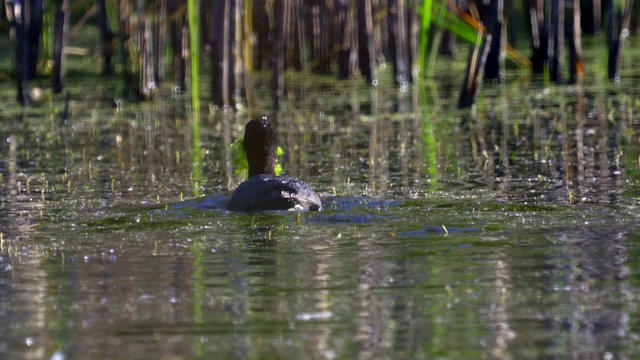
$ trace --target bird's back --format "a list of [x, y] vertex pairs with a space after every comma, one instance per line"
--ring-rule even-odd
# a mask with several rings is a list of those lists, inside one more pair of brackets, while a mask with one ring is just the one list
[[301, 210], [318, 211], [322, 210], [322, 205], [318, 197], [309, 185], [297, 179], [289, 177], [262, 174], [253, 176], [239, 185], [232, 195], [228, 206], [228, 210], [248, 212], [267, 210]]

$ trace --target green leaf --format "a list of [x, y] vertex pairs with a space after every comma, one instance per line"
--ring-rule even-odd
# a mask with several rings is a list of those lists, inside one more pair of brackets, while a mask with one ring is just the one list
[[[246, 179], [248, 175], [248, 163], [245, 150], [243, 144], [243, 140], [244, 139], [240, 138], [230, 145], [232, 159], [232, 163], [235, 167], [234, 174], [242, 178], [242, 179]], [[282, 166], [280, 163], [280, 158], [283, 156], [284, 152], [282, 148], [278, 146], [277, 151], [277, 156], [275, 168], [275, 173], [278, 177], [282, 174], [283, 170]]]
[[248, 163], [245, 150], [243, 144], [243, 140], [244, 139], [240, 138], [230, 145], [231, 150], [232, 162], [235, 168], [234, 174], [244, 179], [247, 178], [248, 172]]

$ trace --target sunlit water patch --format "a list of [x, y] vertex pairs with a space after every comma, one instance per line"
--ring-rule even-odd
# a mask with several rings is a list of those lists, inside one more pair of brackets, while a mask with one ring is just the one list
[[[322, 198], [325, 212], [285, 212], [235, 213], [225, 210], [231, 192], [242, 179], [235, 175], [228, 146], [241, 135], [248, 114], [219, 111], [202, 113], [200, 143], [196, 143], [184, 98], [168, 96], [167, 101], [111, 106], [114, 96], [104, 89], [85, 94], [73, 90], [69, 122], [60, 121], [56, 101], [23, 112], [0, 109], [0, 318], [0, 358], [126, 358], [197, 357], [244, 358], [260, 355], [285, 358], [633, 358], [638, 347], [639, 205], [637, 90], [632, 86], [583, 90], [517, 82], [485, 89], [473, 113], [453, 109], [459, 85], [439, 89], [442, 102], [424, 110], [411, 96], [400, 98], [395, 87], [333, 84], [328, 97], [314, 92], [314, 74], [289, 78], [288, 90], [299, 102], [287, 103], [287, 111], [274, 118], [284, 153], [282, 161], [286, 174], [308, 181]], [[193, 148], [202, 150], [200, 161], [193, 161]], [[267, 75], [255, 88], [267, 89]], [[257, 103], [270, 104], [270, 98], [264, 94]], [[266, 104], [254, 112], [271, 113]]]

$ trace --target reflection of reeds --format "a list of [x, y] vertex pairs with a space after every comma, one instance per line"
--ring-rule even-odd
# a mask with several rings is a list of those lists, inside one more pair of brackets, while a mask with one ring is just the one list
[[195, 112], [199, 111], [200, 106], [199, 99], [199, 47], [200, 41], [199, 37], [200, 31], [200, 24], [199, 22], [200, 18], [197, 14], [197, 0], [188, 0], [188, 13], [189, 35], [189, 46], [191, 77], [191, 94], [193, 111]]
[[[289, 110], [274, 117], [284, 151], [283, 166], [285, 174], [303, 178], [322, 191], [340, 195], [401, 196], [435, 196], [436, 190], [459, 186], [491, 189], [491, 193], [506, 201], [560, 201], [587, 202], [616, 201], [627, 188], [626, 181], [636, 183], [638, 170], [637, 131], [632, 120], [639, 109], [632, 96], [582, 88], [552, 89], [527, 88], [505, 84], [480, 98], [472, 117], [465, 119], [469, 111], [456, 111], [452, 105], [453, 92], [433, 86], [423, 96], [413, 87], [407, 93], [395, 91], [387, 73], [386, 83], [371, 91], [366, 84], [344, 86], [338, 81], [322, 83], [323, 76], [301, 79], [289, 78], [286, 91], [297, 96], [285, 99], [284, 106]], [[85, 200], [88, 208], [99, 207], [99, 193], [117, 205], [131, 200], [156, 202], [158, 195], [162, 203], [180, 199], [180, 194], [206, 194], [235, 187], [240, 179], [235, 179], [228, 154], [229, 144], [241, 135], [246, 116], [218, 110], [201, 119], [185, 114], [182, 100], [162, 105], [150, 102], [134, 110], [126, 107], [115, 112], [110, 108], [101, 108], [92, 113], [75, 105], [71, 120], [62, 124], [53, 113], [45, 123], [38, 125], [39, 119], [28, 119], [20, 135], [23, 143], [39, 144], [39, 149], [48, 149], [46, 159], [36, 149], [17, 154], [18, 177], [14, 185], [5, 185], [6, 189], [25, 189], [29, 179], [29, 189], [46, 189], [44, 194], [36, 190], [36, 196], [46, 200], [62, 192], [76, 198], [90, 193], [93, 200]], [[310, 95], [315, 93], [320, 85], [333, 102]], [[264, 114], [270, 109], [268, 95], [258, 100]], [[269, 80], [265, 74], [257, 87], [268, 86]]]
[[[194, 185], [193, 190], [194, 196], [200, 196], [200, 188], [203, 176], [202, 171], [202, 160], [200, 128], [200, 110], [199, 87], [199, 52], [198, 50], [200, 42], [199, 38], [200, 30], [200, 18], [196, 12], [198, 0], [188, 0], [188, 17], [190, 41], [191, 46], [189, 46], [190, 52], [191, 82], [191, 94], [192, 104], [191, 121], [193, 137], [191, 146], [192, 150], [191, 158], [192, 164], [192, 180]], [[197, 46], [192, 44], [198, 44]]]

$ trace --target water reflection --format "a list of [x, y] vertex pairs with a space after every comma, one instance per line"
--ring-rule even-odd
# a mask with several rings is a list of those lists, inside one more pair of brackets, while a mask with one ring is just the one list
[[[638, 268], [637, 185], [638, 177], [637, 94], [599, 89], [559, 88], [549, 89], [518, 83], [486, 90], [473, 113], [454, 110], [447, 88], [429, 90], [438, 107], [427, 108], [415, 92], [402, 93], [383, 87], [327, 86], [328, 98], [314, 96], [306, 79], [290, 82], [290, 92], [301, 101], [274, 117], [285, 153], [282, 164], [288, 175], [305, 178], [319, 191], [327, 210], [320, 213], [284, 213], [234, 214], [225, 210], [230, 192], [241, 180], [233, 172], [228, 144], [241, 135], [247, 114], [222, 111], [202, 114], [200, 140], [196, 141], [180, 99], [137, 106], [124, 103], [119, 109], [75, 104], [69, 124], [55, 117], [25, 116], [13, 125], [0, 128], [1, 145], [0, 268], [0, 355], [19, 358], [76, 357], [251, 357], [258, 353], [280, 358], [446, 358], [632, 357], [638, 344], [635, 274]], [[199, 149], [202, 178], [195, 176], [192, 151]], [[194, 188], [206, 196], [196, 198]]]

